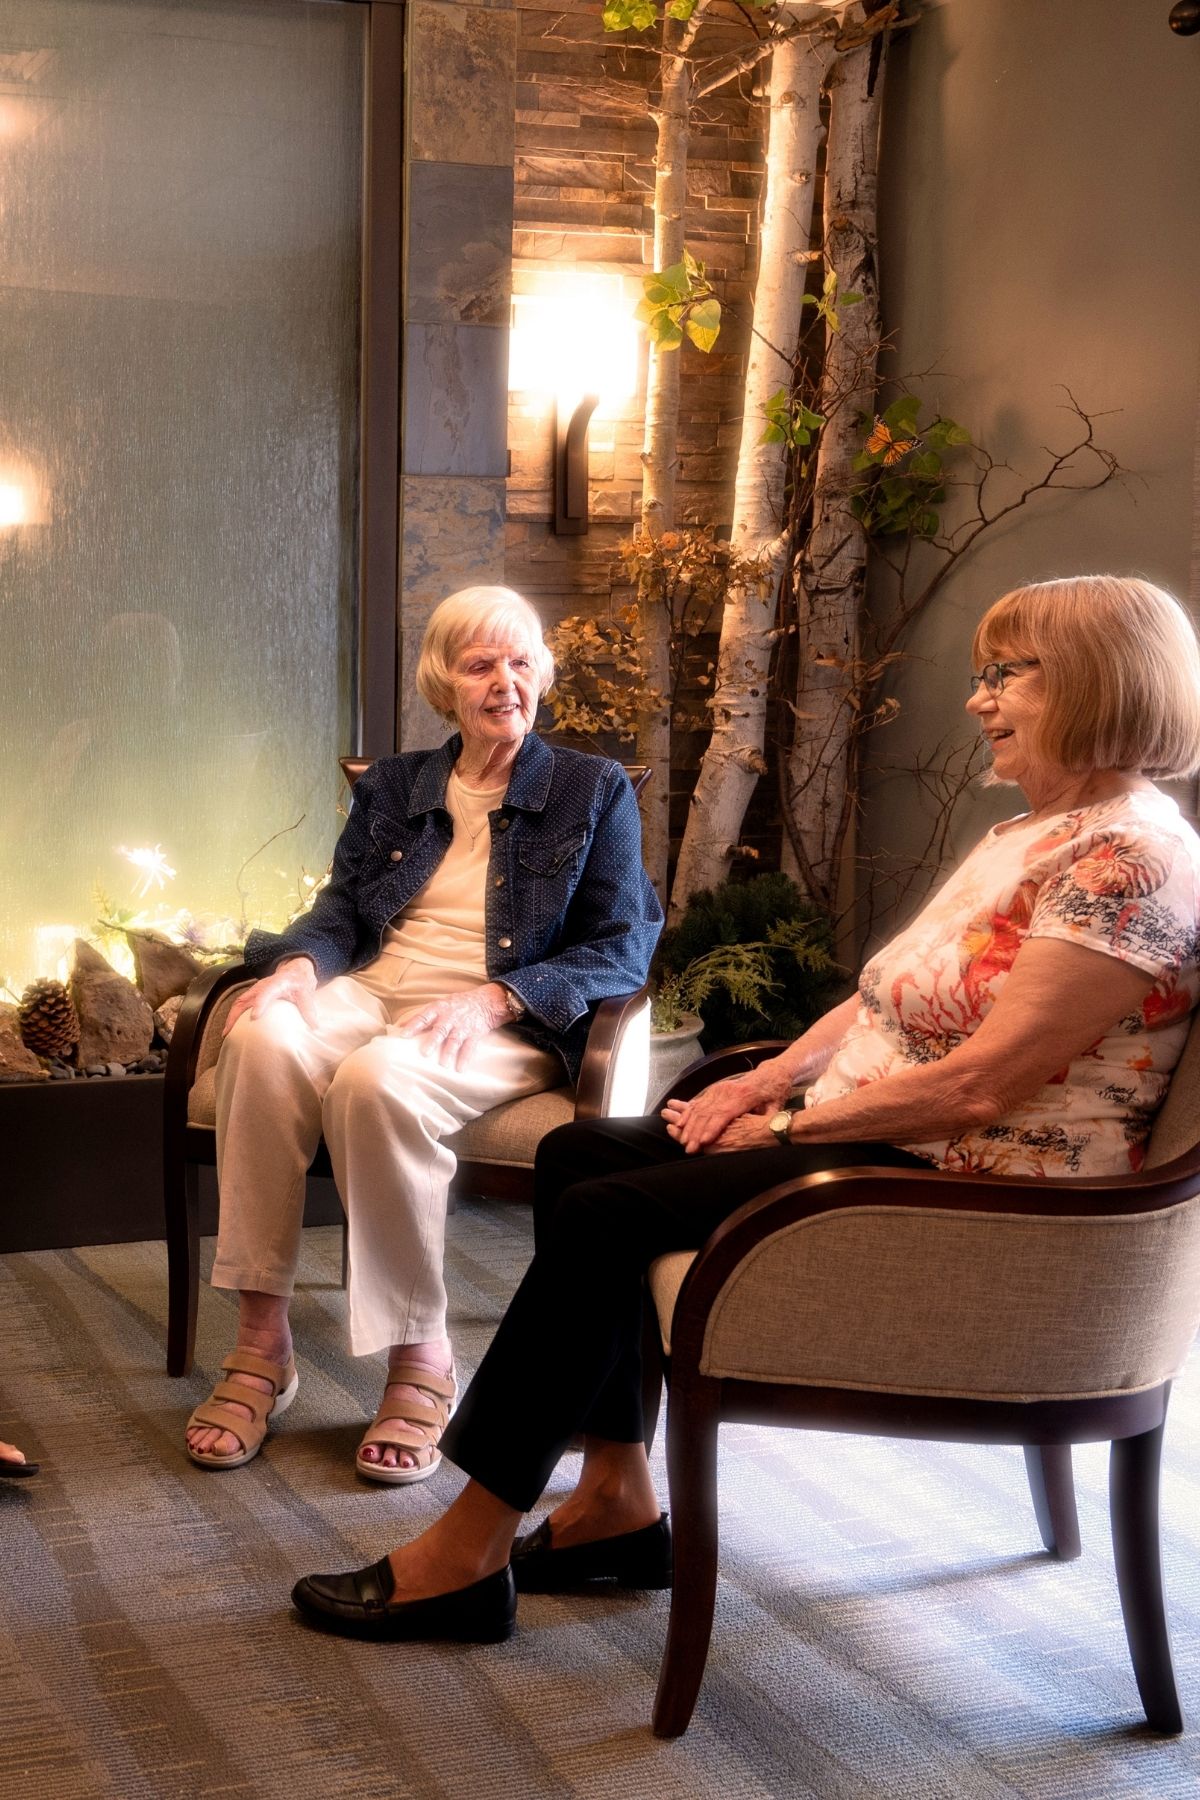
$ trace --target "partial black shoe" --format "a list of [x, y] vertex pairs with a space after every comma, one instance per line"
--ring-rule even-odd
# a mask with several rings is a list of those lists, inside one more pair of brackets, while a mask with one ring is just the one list
[[512, 1549], [511, 1566], [517, 1593], [550, 1593], [579, 1591], [599, 1582], [612, 1582], [623, 1588], [659, 1590], [672, 1587], [672, 1546], [668, 1517], [664, 1512], [656, 1522], [638, 1530], [570, 1547], [553, 1548], [548, 1518], [533, 1532], [517, 1538]]
[[35, 1462], [18, 1462], [5, 1458], [0, 1458], [0, 1477], [15, 1479], [29, 1478], [39, 1473], [40, 1465]]
[[383, 1641], [447, 1641], [491, 1643], [507, 1640], [514, 1630], [517, 1598], [510, 1566], [464, 1588], [431, 1598], [389, 1605], [395, 1580], [387, 1556], [372, 1566], [343, 1574], [317, 1574], [300, 1579], [292, 1591], [292, 1602], [310, 1624], [339, 1635]]

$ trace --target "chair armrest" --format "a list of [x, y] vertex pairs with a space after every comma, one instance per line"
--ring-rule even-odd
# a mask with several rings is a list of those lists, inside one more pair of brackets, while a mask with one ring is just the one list
[[1015, 1215], [1044, 1220], [1128, 1219], [1138, 1214], [1161, 1213], [1194, 1199], [1200, 1188], [1200, 1172], [1184, 1158], [1177, 1163], [1134, 1175], [1091, 1180], [1024, 1177], [960, 1176], [936, 1170], [843, 1168], [785, 1181], [750, 1200], [717, 1228], [702, 1247], [680, 1288], [672, 1329], [672, 1350], [699, 1362], [710, 1312], [723, 1290], [768, 1241], [809, 1219], [861, 1209], [886, 1209], [894, 1215], [947, 1212], [981, 1220], [992, 1214], [1010, 1222]]
[[164, 1128], [185, 1129], [187, 1121], [189, 1093], [195, 1081], [198, 1062], [207, 1024], [217, 1004], [230, 988], [251, 979], [243, 962], [220, 964], [204, 971], [189, 985], [172, 1031], [164, 1077]]
[[575, 1121], [617, 1116], [642, 1116], [649, 1079], [649, 988], [645, 985], [633, 994], [609, 998], [600, 1003], [591, 1022], [576, 1090]]
[[692, 1099], [704, 1089], [718, 1081], [744, 1073], [781, 1052], [787, 1045], [787, 1040], [763, 1040], [714, 1051], [693, 1064], [682, 1073], [663, 1096], [663, 1103], [668, 1099]]

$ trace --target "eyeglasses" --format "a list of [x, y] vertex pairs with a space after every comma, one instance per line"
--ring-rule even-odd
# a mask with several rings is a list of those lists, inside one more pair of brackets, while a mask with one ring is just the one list
[[970, 695], [975, 696], [981, 684], [985, 686], [989, 694], [994, 696], [1002, 693], [1007, 679], [1015, 672], [1039, 666], [1036, 659], [1001, 661], [988, 662], [980, 673], [972, 674], [970, 678]]

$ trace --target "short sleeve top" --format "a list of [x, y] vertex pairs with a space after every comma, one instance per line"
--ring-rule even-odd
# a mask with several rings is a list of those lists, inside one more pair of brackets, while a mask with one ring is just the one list
[[1185, 1041], [1200, 987], [1200, 840], [1167, 795], [1149, 788], [1047, 818], [1020, 817], [992, 829], [907, 928], [875, 955], [861, 974], [856, 1018], [805, 1102], [814, 1107], [910, 1066], [939, 1060], [974, 1033], [999, 997], [1021, 946], [1030, 938], [1057, 938], [1133, 964], [1155, 978], [1142, 1004], [1020, 1106], [985, 1128], [905, 1146], [947, 1170], [1038, 1176], [1099, 1176], [1139, 1169], [1153, 1120]]

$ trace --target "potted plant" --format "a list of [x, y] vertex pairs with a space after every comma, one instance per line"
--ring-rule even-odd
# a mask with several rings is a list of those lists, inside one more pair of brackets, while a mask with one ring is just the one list
[[651, 1019], [651, 1095], [656, 1098], [701, 1052], [765, 1037], [795, 1038], [829, 1006], [841, 972], [832, 955], [832, 931], [827, 917], [811, 905], [788, 876], [773, 872], [742, 881], [729, 880], [692, 897], [678, 925], [664, 933], [656, 959]]

